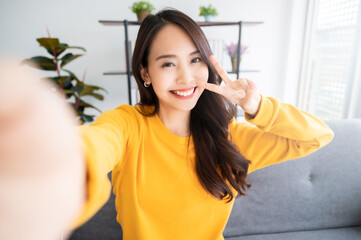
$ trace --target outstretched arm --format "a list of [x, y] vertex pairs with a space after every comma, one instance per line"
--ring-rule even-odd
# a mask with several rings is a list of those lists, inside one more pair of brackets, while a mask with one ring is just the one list
[[224, 86], [208, 83], [198, 83], [201, 87], [222, 95], [238, 105], [244, 110], [246, 120], [254, 125], [243, 123], [239, 123], [235, 120], [230, 124], [229, 128], [233, 141], [237, 146], [242, 155], [252, 161], [248, 172], [276, 163], [291, 159], [302, 157], [324, 146], [332, 140], [333, 136], [332, 130], [324, 123], [316, 117], [306, 112], [299, 110], [292, 105], [281, 103], [273, 98], [267, 98], [259, 94], [255, 83], [247, 79], [239, 79], [232, 81], [226, 72], [217, 61], [213, 55], [210, 59], [216, 70], [221, 77], [225, 84]]
[[128, 124], [129, 114], [126, 107], [125, 107], [107, 111], [101, 114], [94, 123], [86, 126], [81, 126], [79, 129], [82, 139], [82, 147], [84, 156], [87, 164], [87, 198], [82, 213], [76, 222], [74, 227], [81, 225], [93, 216], [107, 201], [110, 195], [111, 185], [107, 175], [115, 166], [124, 164], [123, 159], [128, 139], [129, 139], [128, 134], [130, 132], [135, 133]]
[[85, 166], [76, 129], [75, 117], [70, 108], [59, 94], [54, 91], [55, 87], [47, 83], [40, 81], [40, 77], [35, 75], [27, 67], [21, 67], [16, 63], [11, 63], [8, 59], [4, 62], [0, 60], [0, 194], [0, 239], [20, 239], [24, 240], [41, 239], [58, 239], [62, 236], [66, 237], [67, 230], [79, 214], [85, 199]]
[[319, 149], [329, 143], [333, 137], [333, 132], [328, 126], [316, 117], [306, 112], [300, 110], [289, 104], [281, 103], [276, 99], [262, 96], [260, 107], [258, 113], [254, 118], [247, 114], [245, 116], [247, 121], [253, 124], [244, 123], [240, 123], [235, 120], [231, 123], [229, 129], [231, 133], [233, 142], [237, 145], [241, 153], [251, 161], [249, 172], [265, 167], [269, 165], [292, 159], [303, 157]]

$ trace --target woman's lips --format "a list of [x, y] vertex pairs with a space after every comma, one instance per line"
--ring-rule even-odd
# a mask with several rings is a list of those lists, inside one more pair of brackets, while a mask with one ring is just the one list
[[174, 95], [179, 98], [189, 98], [193, 96], [197, 87], [193, 87], [191, 88], [175, 90], [171, 90], [170, 92]]

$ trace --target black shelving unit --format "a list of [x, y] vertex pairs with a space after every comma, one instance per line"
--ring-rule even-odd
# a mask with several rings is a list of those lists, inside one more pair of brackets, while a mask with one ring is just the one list
[[[136, 26], [140, 26], [141, 22], [137, 21], [119, 20], [99, 20], [100, 23], [107, 26], [124, 26], [125, 42], [126, 72], [105, 72], [104, 75], [127, 75], [127, 80], [128, 94], [129, 104], [132, 105], [131, 86], [131, 79], [132, 73], [130, 69], [130, 53], [129, 44], [128, 27], [132, 25]], [[242, 27], [249, 26], [253, 26], [258, 25], [264, 23], [262, 22], [239, 21], [237, 22], [196, 22], [200, 27], [223, 26], [238, 26], [238, 41], [237, 70], [228, 72], [229, 73], [235, 73], [238, 80], [240, 72], [258, 72], [258, 70], [244, 70], [240, 71], [240, 57], [241, 39]]]

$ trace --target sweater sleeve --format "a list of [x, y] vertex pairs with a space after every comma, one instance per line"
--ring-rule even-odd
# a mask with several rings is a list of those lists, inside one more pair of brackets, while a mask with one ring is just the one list
[[114, 167], [123, 164], [123, 156], [125, 152], [126, 146], [129, 141], [129, 133], [134, 127], [131, 123], [129, 113], [131, 107], [121, 106], [116, 109], [104, 112], [97, 118], [95, 122], [89, 125], [78, 127], [81, 135], [83, 151], [87, 168], [87, 181], [86, 190], [87, 196], [79, 217], [73, 225], [76, 228], [83, 224], [93, 216], [107, 201], [110, 195], [111, 185], [107, 175]]
[[259, 112], [254, 118], [246, 114], [245, 117], [248, 123], [241, 123], [233, 120], [230, 125], [230, 131], [232, 140], [236, 145], [243, 156], [251, 161], [249, 168], [249, 173], [258, 169], [277, 163], [292, 159], [303, 157], [319, 149], [329, 143], [333, 137], [333, 131], [323, 122], [311, 114], [300, 110], [289, 104], [281, 103], [277, 99], [262, 96]]

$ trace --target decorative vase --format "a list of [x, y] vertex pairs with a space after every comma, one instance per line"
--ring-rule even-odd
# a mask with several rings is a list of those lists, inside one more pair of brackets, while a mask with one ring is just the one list
[[[233, 72], [236, 72], [237, 70], [237, 57], [231, 57], [232, 69]], [[241, 59], [240, 60], [241, 62]]]
[[141, 22], [150, 14], [150, 11], [148, 10], [141, 10], [137, 15], [138, 21]]
[[206, 22], [211, 22], [212, 16], [210, 15], [205, 15], [204, 17]]

